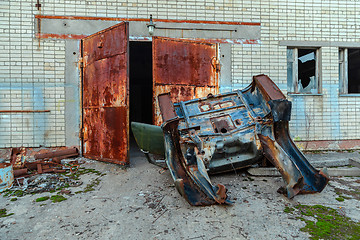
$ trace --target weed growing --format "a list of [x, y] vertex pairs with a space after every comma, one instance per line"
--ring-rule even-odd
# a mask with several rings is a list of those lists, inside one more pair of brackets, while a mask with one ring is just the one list
[[50, 199], [53, 203], [60, 202], [67, 200], [68, 199], [61, 195], [54, 195], [50, 197]]
[[0, 217], [7, 217], [12, 215], [15, 213], [11, 213], [7, 214], [7, 209], [3, 208], [4, 209], [0, 209]]
[[45, 197], [40, 197], [35, 200], [35, 202], [42, 202], [47, 200], [51, 197], [47, 196], [43, 196]]

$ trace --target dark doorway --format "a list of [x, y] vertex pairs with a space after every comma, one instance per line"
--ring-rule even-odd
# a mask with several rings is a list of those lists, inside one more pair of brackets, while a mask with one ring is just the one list
[[153, 92], [152, 73], [152, 43], [148, 42], [130, 41], [130, 51], [129, 57], [130, 63], [129, 67], [130, 71], [130, 77], [129, 82], [130, 86], [130, 122], [134, 121], [144, 123], [152, 124], [152, 96]]
[[348, 49], [348, 93], [360, 93], [360, 68], [359, 70], [360, 62], [360, 49]]

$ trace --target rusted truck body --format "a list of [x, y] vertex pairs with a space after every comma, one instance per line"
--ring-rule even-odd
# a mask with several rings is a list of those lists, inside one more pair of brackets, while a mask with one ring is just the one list
[[247, 167], [258, 163], [265, 157], [279, 170], [287, 184], [285, 188], [287, 197], [291, 198], [298, 194], [322, 192], [329, 179], [325, 170], [319, 171], [312, 167], [305, 157], [290, 138], [288, 125], [291, 113], [291, 102], [287, 100], [284, 95], [271, 79], [265, 75], [253, 76], [253, 82], [245, 89], [217, 95], [210, 95], [206, 97], [172, 104], [169, 94], [163, 94], [158, 97], [159, 105], [164, 121], [162, 128], [164, 135], [165, 153], [166, 163], [175, 182], [175, 186], [181, 195], [192, 205], [231, 204], [230, 200], [223, 185], [212, 185], [208, 174], [225, 172]]

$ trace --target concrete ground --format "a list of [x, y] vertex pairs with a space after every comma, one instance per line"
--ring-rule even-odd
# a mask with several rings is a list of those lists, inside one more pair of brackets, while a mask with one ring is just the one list
[[[278, 188], [283, 185], [282, 177], [258, 177], [250, 176], [245, 172], [233, 173], [211, 176], [213, 183], [221, 183], [226, 186], [231, 197], [235, 204], [231, 206], [222, 206], [192, 207], [180, 196], [174, 187], [172, 179], [169, 172], [153, 165], [149, 164], [141, 152], [133, 150], [130, 155], [131, 165], [129, 169], [122, 169], [117, 165], [89, 160], [82, 166], [94, 169], [106, 174], [100, 178], [100, 183], [94, 187], [94, 191], [75, 194], [99, 176], [89, 173], [81, 176], [82, 185], [74, 188], [69, 188], [73, 195], [63, 195], [68, 199], [61, 202], [53, 203], [49, 200], [41, 202], [36, 202], [36, 198], [57, 194], [47, 192], [39, 194], [18, 197], [17, 201], [12, 201], [7, 197], [0, 197], [0, 208], [6, 208], [8, 213], [14, 214], [0, 219], [0, 239], [183, 239], [308, 239], [309, 235], [299, 229], [306, 225], [292, 214], [284, 212], [285, 207], [291, 207], [300, 203], [312, 205], [319, 204], [337, 209], [343, 214], [350, 217], [355, 221], [360, 221], [360, 204], [358, 196], [353, 196], [340, 202], [336, 199], [338, 189], [351, 189], [360, 191], [360, 177], [334, 177], [321, 194], [299, 195], [290, 200], [277, 192]], [[337, 153], [308, 155], [310, 159], [317, 159], [333, 157], [341, 158], [360, 157], [359, 151], [354, 153]]]

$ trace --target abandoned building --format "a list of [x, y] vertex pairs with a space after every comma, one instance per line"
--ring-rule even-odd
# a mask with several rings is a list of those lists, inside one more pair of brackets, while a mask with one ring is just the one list
[[81, 146], [84, 153], [93, 158], [101, 158], [105, 152], [113, 151], [120, 158], [126, 158], [129, 136], [129, 122], [134, 121], [157, 124], [161, 123], [157, 102], [157, 94], [171, 92], [174, 101], [178, 101], [241, 89], [249, 85], [254, 75], [266, 74], [274, 81], [292, 102], [292, 112], [290, 124], [292, 137], [301, 149], [354, 149], [360, 147], [360, 45], [358, 37], [360, 33], [360, 1], [277, 0], [203, 1], [104, 0], [100, 1], [86, 0], [6, 0], [0, 2], [0, 147], [38, 147]]

